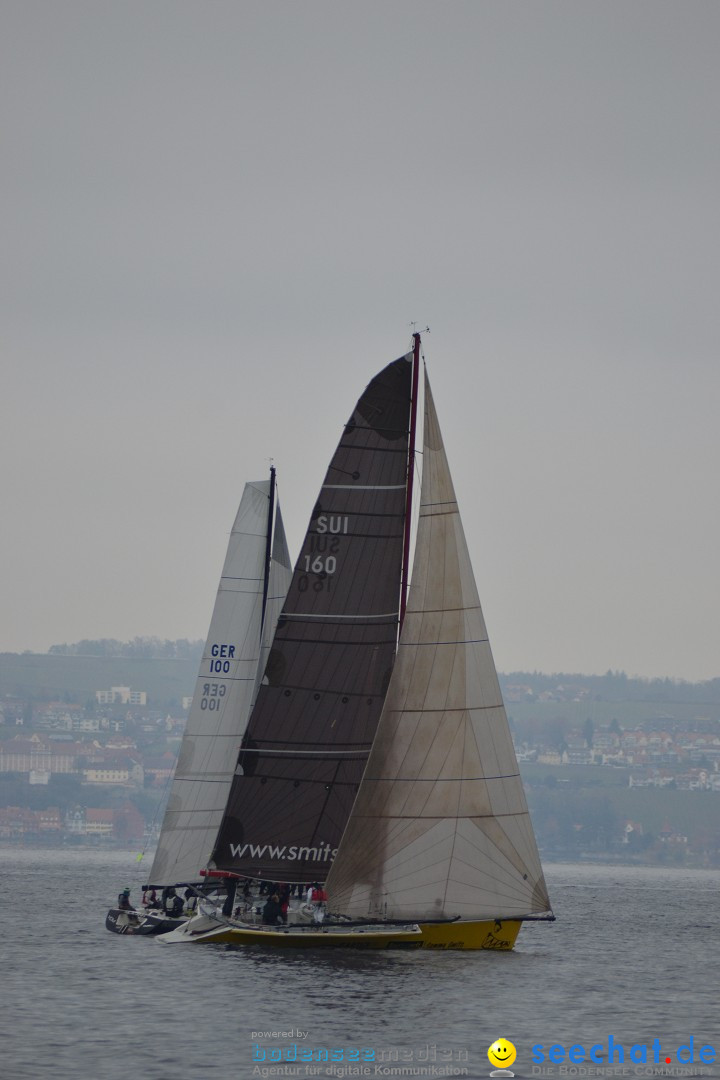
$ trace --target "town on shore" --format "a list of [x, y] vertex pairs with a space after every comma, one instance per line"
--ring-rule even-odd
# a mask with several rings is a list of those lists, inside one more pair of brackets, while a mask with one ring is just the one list
[[[546, 857], [720, 867], [720, 680], [693, 684], [674, 681], [633, 679], [610, 671], [604, 676], [513, 674], [500, 679], [541, 853]], [[50, 654], [1, 654], [0, 659], [0, 842], [25, 845], [83, 845], [148, 848], [156, 839], [188, 711], [202, 643], [157, 643], [155, 639], [136, 639], [133, 656], [100, 642], [58, 647]], [[117, 676], [117, 684], [92, 686], [93, 676]], [[105, 647], [105, 654], [87, 652], [92, 645]], [[136, 642], [146, 643], [144, 656]]]

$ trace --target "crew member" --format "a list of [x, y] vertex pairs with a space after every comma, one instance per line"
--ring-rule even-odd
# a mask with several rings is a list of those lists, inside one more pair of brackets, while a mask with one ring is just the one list
[[265, 903], [262, 913], [262, 919], [263, 923], [271, 925], [277, 925], [283, 922], [282, 915], [282, 910], [278, 893], [273, 893], [269, 900]]
[[118, 908], [121, 910], [130, 911], [134, 911], [136, 910], [130, 902], [130, 888], [126, 887], [118, 896]]
[[164, 910], [165, 914], [172, 918], [178, 918], [182, 915], [183, 909], [183, 902], [182, 897], [178, 896], [174, 888], [171, 887], [166, 890], [167, 894], [164, 901]]
[[313, 919], [316, 924], [320, 924], [324, 921], [326, 910], [327, 894], [324, 888], [315, 882], [310, 893], [310, 900], [313, 910]]

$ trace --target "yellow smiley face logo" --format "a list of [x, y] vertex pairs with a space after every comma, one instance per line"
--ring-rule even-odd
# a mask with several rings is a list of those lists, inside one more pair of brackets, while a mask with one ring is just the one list
[[491, 1064], [501, 1068], [505, 1068], [513, 1064], [516, 1058], [516, 1050], [514, 1045], [508, 1040], [503, 1038], [498, 1038], [488, 1049], [488, 1058]]

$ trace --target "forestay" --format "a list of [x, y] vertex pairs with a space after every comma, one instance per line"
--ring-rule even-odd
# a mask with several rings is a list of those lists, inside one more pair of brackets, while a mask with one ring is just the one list
[[505, 918], [549, 911], [550, 905], [540, 863], [431, 392], [426, 377], [424, 454], [421, 504], [410, 593], [396, 664], [362, 784], [327, 883], [331, 909], [354, 917], [381, 916], [413, 919], [462, 917], [466, 919]]

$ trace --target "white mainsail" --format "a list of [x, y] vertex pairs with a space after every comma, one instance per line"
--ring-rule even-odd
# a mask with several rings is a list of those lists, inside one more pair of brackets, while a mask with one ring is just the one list
[[397, 657], [380, 722], [356, 801], [327, 881], [331, 910], [357, 918], [371, 916], [414, 920], [462, 917], [469, 920], [516, 917], [550, 911], [546, 888], [430, 388], [426, 376], [423, 474], [420, 513], [410, 591]]
[[156, 885], [195, 881], [211, 857], [229, 794], [240, 744], [291, 576], [290, 561], [280, 513], [276, 507], [265, 616], [263, 623], [263, 599], [272, 480], [249, 483], [245, 486], [229, 542], [211, 622], [156, 853], [148, 881]]

